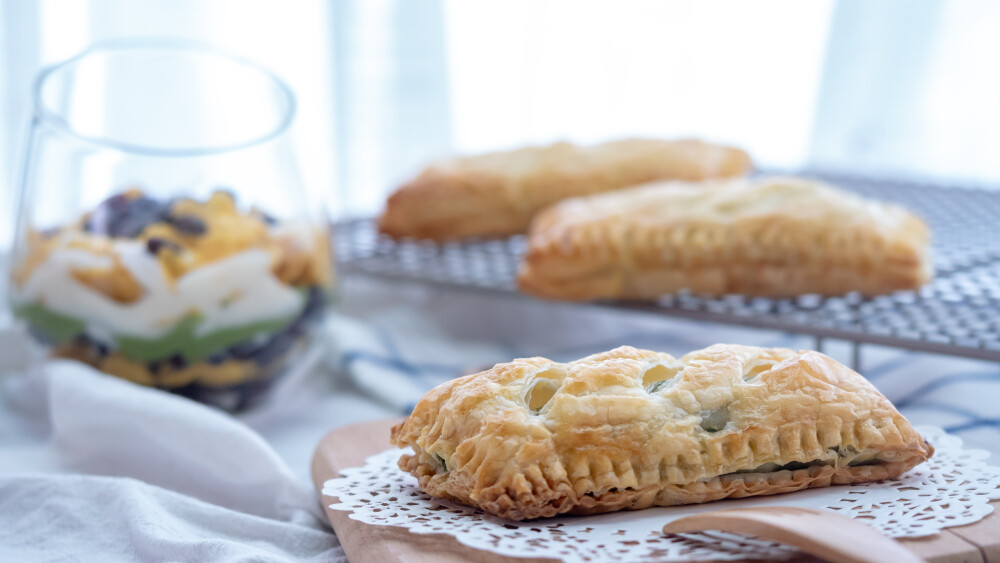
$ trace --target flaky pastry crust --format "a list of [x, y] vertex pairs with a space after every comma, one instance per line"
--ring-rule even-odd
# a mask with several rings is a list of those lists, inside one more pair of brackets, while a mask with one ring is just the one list
[[432, 164], [390, 196], [379, 222], [380, 231], [394, 237], [415, 237], [442, 241], [474, 236], [499, 236], [526, 232], [533, 216], [546, 207], [565, 198], [615, 190], [659, 179], [697, 180], [743, 175], [751, 168], [751, 160], [744, 151], [691, 139], [671, 141], [640, 139], [628, 139], [585, 148], [564, 142], [551, 145], [444, 160]]
[[685, 288], [697, 293], [784, 296], [806, 294], [841, 295], [855, 290], [867, 296], [920, 287], [931, 278], [931, 264], [928, 254], [929, 232], [924, 222], [901, 207], [871, 200], [802, 178], [770, 178], [758, 180], [741, 179], [712, 181], [695, 184], [679, 182], [653, 183], [613, 193], [566, 200], [542, 212], [532, 224], [528, 248], [519, 270], [519, 286], [525, 292], [541, 297], [570, 300], [587, 300], [604, 298], [653, 299]]
[[859, 374], [819, 352], [718, 345], [677, 358], [666, 354], [623, 347], [564, 364], [541, 358], [521, 359], [442, 384], [425, 395], [408, 418], [392, 429], [392, 443], [415, 451], [400, 458], [399, 467], [417, 477], [420, 487], [432, 496], [456, 500], [513, 520], [707, 502], [720, 499], [780, 493], [815, 487], [880, 480], [897, 476], [929, 458], [934, 452], [893, 405]]

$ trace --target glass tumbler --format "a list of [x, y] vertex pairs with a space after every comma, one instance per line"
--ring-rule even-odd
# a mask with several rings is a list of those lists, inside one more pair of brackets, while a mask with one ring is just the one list
[[279, 78], [254, 64], [205, 48], [178, 44], [134, 43], [98, 46], [41, 73], [34, 88], [34, 114], [21, 184], [21, 200], [8, 297], [13, 312], [51, 355], [81, 360], [107, 373], [235, 411], [248, 406], [300, 357], [313, 336], [334, 290], [334, 274], [328, 226], [322, 205], [309, 201], [296, 165], [288, 133], [296, 109], [293, 93]]

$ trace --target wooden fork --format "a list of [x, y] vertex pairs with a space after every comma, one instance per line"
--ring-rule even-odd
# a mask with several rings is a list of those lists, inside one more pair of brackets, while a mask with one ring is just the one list
[[721, 510], [697, 514], [678, 519], [664, 526], [663, 533], [685, 533], [715, 530], [747, 534], [797, 547], [805, 553], [837, 563], [879, 563], [883, 562], [906, 563], [924, 561], [915, 554], [892, 539], [881, 534], [873, 528], [851, 518], [832, 511], [789, 507], [760, 507]]

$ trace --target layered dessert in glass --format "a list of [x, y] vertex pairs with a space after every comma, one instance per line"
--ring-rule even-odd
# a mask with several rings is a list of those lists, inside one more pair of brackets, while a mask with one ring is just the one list
[[24, 320], [34, 337], [47, 346], [52, 355], [83, 361], [105, 372], [139, 384], [160, 388], [235, 411], [252, 403], [306, 346], [332, 295], [333, 269], [328, 233], [310, 222], [278, 221], [260, 208], [241, 209], [231, 191], [218, 190], [205, 200], [182, 198], [160, 200], [147, 196], [139, 189], [130, 189], [109, 198], [71, 224], [43, 231], [27, 230], [21, 255], [13, 267], [10, 300], [15, 315]]

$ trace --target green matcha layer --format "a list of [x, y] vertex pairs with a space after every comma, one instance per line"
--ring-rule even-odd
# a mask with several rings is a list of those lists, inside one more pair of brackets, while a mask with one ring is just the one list
[[[115, 348], [126, 357], [135, 361], [148, 362], [163, 360], [179, 354], [188, 363], [196, 362], [260, 335], [276, 333], [294, 321], [302, 313], [298, 310], [295, 314], [279, 319], [259, 322], [217, 330], [200, 336], [195, 333], [202, 320], [201, 315], [193, 314], [186, 317], [171, 330], [159, 338], [148, 339], [119, 335], [114, 336]], [[14, 315], [29, 323], [56, 346], [69, 343], [76, 337], [85, 333], [85, 324], [82, 320], [55, 312], [40, 304], [33, 303], [14, 307]]]

